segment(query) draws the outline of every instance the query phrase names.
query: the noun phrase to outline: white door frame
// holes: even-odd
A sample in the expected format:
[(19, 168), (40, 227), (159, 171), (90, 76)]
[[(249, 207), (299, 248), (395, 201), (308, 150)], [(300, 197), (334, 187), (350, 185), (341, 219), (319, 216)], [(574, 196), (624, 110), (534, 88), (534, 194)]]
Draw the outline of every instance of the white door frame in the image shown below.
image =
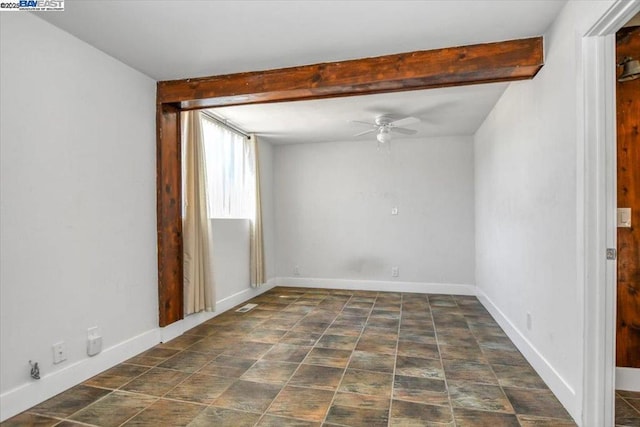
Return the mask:
[(584, 145), (578, 147), (578, 203), (584, 208), (579, 218), (579, 234), (585, 237), (577, 246), (585, 251), (577, 256), (582, 263), (580, 282), (584, 283), (583, 304), (583, 378), (582, 391), (583, 403), (582, 423), (583, 427), (614, 426), (615, 363), (616, 261), (606, 261), (606, 248), (616, 248), (616, 136), (615, 97), (615, 32), (640, 10), (640, 0), (617, 0), (582, 38), (582, 81), (578, 93), (584, 93), (583, 99), (579, 101), (579, 118), (578, 141), (584, 141)]

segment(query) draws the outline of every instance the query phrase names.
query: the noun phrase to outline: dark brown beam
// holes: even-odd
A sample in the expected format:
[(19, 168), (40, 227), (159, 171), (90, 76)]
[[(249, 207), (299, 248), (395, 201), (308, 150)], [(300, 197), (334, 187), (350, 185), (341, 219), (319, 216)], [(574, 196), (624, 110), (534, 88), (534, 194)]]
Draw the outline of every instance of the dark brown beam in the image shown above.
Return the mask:
[(157, 104), (157, 216), (158, 270), (159, 326), (165, 326), (183, 318), (183, 283), (182, 196), (181, 161), (180, 132), (180, 110), (170, 105)]
[(158, 82), (158, 103), (175, 103), (183, 109), (314, 99), (433, 88), (527, 79), (533, 78), (543, 64), (543, 37), (405, 53), (369, 58), (262, 71), (190, 79)]

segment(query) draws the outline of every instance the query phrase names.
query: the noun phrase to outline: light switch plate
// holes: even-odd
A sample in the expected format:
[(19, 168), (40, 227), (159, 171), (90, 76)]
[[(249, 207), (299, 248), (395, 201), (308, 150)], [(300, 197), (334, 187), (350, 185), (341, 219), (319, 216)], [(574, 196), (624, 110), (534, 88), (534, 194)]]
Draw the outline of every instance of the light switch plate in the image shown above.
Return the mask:
[(620, 228), (631, 228), (631, 216), (632, 212), (631, 208), (618, 208), (617, 211), (617, 227)]

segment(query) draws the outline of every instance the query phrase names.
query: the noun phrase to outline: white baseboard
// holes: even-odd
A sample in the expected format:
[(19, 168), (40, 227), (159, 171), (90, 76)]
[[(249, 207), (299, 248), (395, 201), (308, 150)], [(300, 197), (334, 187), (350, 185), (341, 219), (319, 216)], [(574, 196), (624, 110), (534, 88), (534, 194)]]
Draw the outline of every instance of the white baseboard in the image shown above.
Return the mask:
[(35, 380), (8, 391), (0, 395), (0, 422), (5, 420), (62, 392), (126, 360), (150, 348), (159, 343), (159, 329), (155, 328), (104, 350), (98, 355), (78, 361), (60, 370), (42, 376), (40, 380)]
[(475, 285), (467, 284), (425, 283), (417, 282), (386, 281), (366, 280), (338, 279), (315, 278), (301, 277), (279, 277), (275, 279), (278, 286), (294, 287), (332, 289), (355, 290), (375, 291), (440, 294), (469, 295), (476, 295)]
[(571, 386), (555, 369), (535, 347), (491, 300), (481, 289), (477, 288), (477, 296), (479, 300), (505, 332), (514, 344), (545, 382), (574, 419), (574, 420), (581, 420), (580, 403), (575, 391)]
[(203, 312), (195, 313), (186, 317), (163, 328), (159, 328), (160, 332), (160, 342), (166, 342), (176, 337), (181, 335), (186, 331), (206, 321), (219, 315), (233, 307), (259, 295), (273, 288), (276, 284), (276, 279), (269, 279), (266, 284), (258, 288), (248, 288), (241, 291), (216, 302), (215, 311), (207, 312)]
[(624, 390), (629, 391), (640, 392), (640, 368), (634, 368), (616, 367), (616, 373), (615, 386), (617, 390)]
[(161, 342), (165, 342), (180, 335), (189, 329), (219, 314), (274, 287), (277, 281), (270, 279), (267, 283), (259, 288), (249, 288), (216, 302), (216, 310), (212, 312), (197, 313), (166, 327), (153, 329), (103, 350), (100, 354), (93, 357), (80, 360), (60, 370), (42, 376), (41, 380), (34, 380), (6, 392), (0, 395), (0, 422), (20, 413), (104, 371), (137, 355)]

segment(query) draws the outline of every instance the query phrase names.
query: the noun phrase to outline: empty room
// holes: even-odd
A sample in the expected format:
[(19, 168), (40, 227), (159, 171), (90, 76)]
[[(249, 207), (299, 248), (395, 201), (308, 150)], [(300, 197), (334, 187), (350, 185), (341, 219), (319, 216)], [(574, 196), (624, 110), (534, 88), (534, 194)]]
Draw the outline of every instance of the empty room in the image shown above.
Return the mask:
[(640, 0), (402, 1), (119, 1), (39, 0), (0, 4), (0, 223), (0, 420), (3, 426), (179, 426), (640, 426), (640, 93)]

